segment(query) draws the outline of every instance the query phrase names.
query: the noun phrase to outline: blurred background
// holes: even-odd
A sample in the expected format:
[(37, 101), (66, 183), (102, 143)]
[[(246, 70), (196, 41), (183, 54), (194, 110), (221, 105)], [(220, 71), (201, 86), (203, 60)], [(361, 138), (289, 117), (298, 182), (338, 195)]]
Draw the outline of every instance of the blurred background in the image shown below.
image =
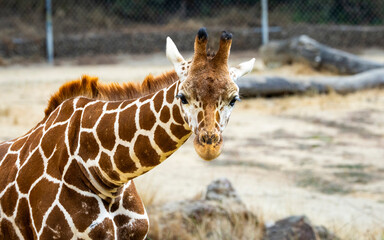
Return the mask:
[[(148, 73), (158, 75), (173, 68), (165, 56), (165, 38), (170, 35), (186, 60), (192, 56), (194, 36), (202, 25), (208, 29), (210, 49), (217, 50), (221, 30), (233, 32), (233, 41), (229, 63), (232, 66), (256, 57), (256, 65), (246, 79), (258, 79), (262, 83), (273, 77), (275, 84), (286, 78), (301, 83), (319, 78), (352, 83), (361, 76), (375, 76), (376, 83), (384, 82), (384, 0), (361, 1), (357, 0), (227, 0), (220, 1), (186, 0), (177, 1), (163, 0), (51, 0), (0, 0), (0, 141), (13, 139), (25, 133), (43, 118), (48, 99), (66, 81), (79, 78), (83, 73), (98, 77), (103, 82), (142, 81)], [(211, 162), (202, 161), (195, 152), (191, 139), (167, 161), (136, 180), (137, 186), (147, 208), (151, 221), (150, 239), (264, 239), (315, 239), (372, 239), (384, 240), (384, 91), (381, 84), (370, 84), (367, 88), (358, 91), (354, 88), (347, 95), (324, 85), (327, 94), (322, 94), (310, 88), (300, 94), (290, 93), (276, 97), (257, 95), (237, 103), (224, 134), (224, 149), (219, 158)], [(259, 47), (274, 46), (275, 41), (292, 39), (303, 34), (338, 51), (327, 51), (337, 60), (342, 50), (354, 55), (341, 55), (378, 69), (357, 74), (314, 65), (292, 59), (269, 65)], [(207, 198), (206, 187), (216, 179), (222, 179), (209, 188), (226, 192), (240, 208), (227, 208)], [(297, 230), (306, 238), (282, 237), (285, 233)], [(53, 64), (47, 64), (49, 54), (47, 49), (51, 50)], [(285, 54), (290, 45), (278, 49)], [(216, 220), (212, 220), (216, 213), (221, 214)], [(274, 60), (281, 58), (278, 50)], [(229, 179), (233, 189), (227, 183), (223, 178)], [(272, 238), (273, 233), (284, 234)]]
[[(207, 27), (212, 35), (225, 29), (233, 32), (236, 37), (232, 50), (242, 50), (257, 49), (262, 43), (261, 30), (262, 0), (227, 0), (219, 1), (185, 0), (178, 1), (164, 0), (87, 0), (83, 1), (19, 0), (10, 1), (2, 0), (0, 4), (0, 57), (23, 57), (44, 58), (46, 54), (46, 20), (52, 20), (54, 53), (55, 57), (71, 57), (84, 55), (130, 53), (149, 53), (164, 50), (164, 36), (174, 34), (175, 41), (180, 40), (179, 49), (191, 51), (193, 39), (196, 30), (203, 26)], [(380, 0), (363, 1), (347, 0), (266, 0), (270, 39), (282, 39), (303, 34), (334, 47), (349, 48), (382, 47), (384, 43), (384, 2)], [(52, 18), (47, 17), (47, 2), (50, 2)]]

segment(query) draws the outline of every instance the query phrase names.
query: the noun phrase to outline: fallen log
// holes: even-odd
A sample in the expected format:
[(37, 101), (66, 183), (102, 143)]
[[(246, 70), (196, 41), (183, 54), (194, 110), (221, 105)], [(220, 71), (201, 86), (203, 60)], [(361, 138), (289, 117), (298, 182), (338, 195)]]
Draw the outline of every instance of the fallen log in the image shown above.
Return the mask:
[(366, 89), (381, 87), (384, 87), (384, 68), (372, 70), (351, 76), (316, 77), (312, 77), (307, 79), (296, 79), (277, 76), (257, 76), (243, 77), (238, 83), (241, 96), (246, 97), (262, 97), (279, 96), (309, 92), (323, 93), (327, 93), (332, 90), (338, 93), (344, 94)]
[(313, 39), (305, 35), (304, 35), (286, 40), (271, 41), (270, 43), (263, 45), (260, 49), (260, 55), (264, 62), (268, 66), (289, 64), (293, 62), (298, 62), (305, 63), (318, 70), (322, 70), (322, 69), (342, 74), (355, 74), (378, 68), (384, 68), (384, 64), (369, 61), (355, 55), (336, 49), (330, 47), (320, 43)]

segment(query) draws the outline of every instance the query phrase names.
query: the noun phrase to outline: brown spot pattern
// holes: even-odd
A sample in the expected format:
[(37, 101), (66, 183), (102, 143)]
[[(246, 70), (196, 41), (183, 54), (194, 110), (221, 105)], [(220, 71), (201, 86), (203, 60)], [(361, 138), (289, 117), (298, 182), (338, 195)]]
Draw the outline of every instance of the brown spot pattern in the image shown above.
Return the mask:
[(117, 168), (121, 171), (125, 173), (132, 173), (137, 170), (137, 168), (134, 163), (130, 156), (130, 149), (121, 145), (119, 145), (116, 150), (116, 152), (114, 156), (114, 160)]
[(26, 198), (21, 198), (19, 201), (17, 212), (18, 213), (15, 219), (16, 224), (20, 230), (21, 233), (25, 239), (35, 239), (37, 238), (35, 233), (33, 231), (32, 233), (31, 216), (29, 210), (28, 202)]
[(97, 226), (93, 228), (89, 234), (89, 237), (92, 239), (101, 239), (105, 240), (114, 239), (114, 228), (113, 223), (111, 219), (105, 218), (102, 223), (98, 224)]
[(60, 146), (59, 149), (60, 150), (56, 150), (52, 157), (48, 160), (47, 171), (48, 174), (53, 177), (57, 179), (61, 179), (62, 174), (64, 170), (65, 165), (67, 164), (69, 156), (67, 152), (67, 149), (63, 148), (63, 145), (57, 145)]
[(138, 100), (141, 102), (143, 102), (151, 98), (153, 95), (148, 95), (144, 97), (142, 97)]
[(84, 112), (82, 118), (82, 127), (85, 128), (92, 128), (95, 124), (96, 122), (99, 118), (102, 113), (104, 104), (105, 103), (99, 102), (92, 105), (88, 106), (84, 109)]
[(79, 110), (75, 112), (70, 121), (68, 126), (69, 126), (68, 130), (69, 148), (71, 154), (74, 154), (75, 150), (77, 149), (78, 145), (80, 130), (80, 118), (82, 113), (83, 112)]
[(114, 110), (118, 108), (120, 106), (121, 102), (108, 102), (107, 105), (106, 110)]
[(48, 118), (48, 119), (45, 124), (45, 128), (43, 129), (47, 130), (53, 123), (57, 116), (59, 111), (57, 110), (56, 110), (50, 114)]
[(27, 193), (29, 190), (32, 184), (43, 174), (44, 168), (43, 161), (38, 151), (35, 151), (34, 153), (25, 165), (20, 169), (19, 174), (16, 180), (19, 187), (20, 192), (23, 193)]
[[(29, 152), (32, 152), (38, 145), (42, 136), (42, 131), (43, 127), (41, 126), (40, 126), (30, 135), (28, 139), (29, 147)], [(25, 158), (21, 158), (20, 164), (23, 164), (24, 161), (28, 159), (24, 157)]]
[(1, 160), (8, 150), (10, 148), (11, 144), (12, 143), (5, 144), (7, 143), (2, 143), (0, 146), (0, 157), (1, 155), (0, 160), (1, 163)]
[(133, 211), (139, 214), (144, 214), (144, 207), (138, 194), (134, 184), (133, 181), (132, 181), (129, 187), (125, 189), (124, 193), (123, 194), (123, 207), (128, 210), (131, 211)]
[(174, 84), (167, 92), (166, 96), (166, 100), (168, 103), (172, 103), (174, 100), (176, 93), (175, 95), (176, 84)]
[(76, 227), (80, 232), (84, 231), (97, 217), (100, 211), (96, 198), (87, 197), (82, 195), (71, 189), (63, 185), (59, 199), (59, 200), (62, 205), (71, 216)]
[(160, 120), (165, 123), (167, 123), (169, 121), (170, 117), (170, 109), (166, 106), (164, 106), (161, 112), (160, 116)]
[(112, 163), (110, 158), (106, 153), (102, 152), (100, 158), (99, 163), (100, 167), (112, 180), (119, 181), (120, 179), (118, 173), (115, 171), (113, 169)]
[(216, 122), (220, 122), (220, 115), (218, 111), (216, 111)]
[(15, 209), (17, 201), (18, 195), (18, 194), (14, 185), (12, 185), (12, 186), (8, 188), (1, 199), (0, 203), (3, 211), (7, 216), (11, 216), (13, 213)]
[(64, 143), (65, 132), (67, 125), (59, 125), (52, 128), (47, 132), (43, 135), (41, 146), (45, 156), (47, 157), (51, 156), (53, 151), (55, 147), (58, 143)]
[(115, 144), (116, 140), (116, 139), (114, 131), (114, 125), (116, 118), (116, 113), (113, 113), (109, 114), (105, 114), (101, 119), (97, 127), (96, 131), (97, 135), (101, 142), (101, 145), (105, 148), (109, 150), (112, 150)]
[(155, 96), (153, 101), (155, 110), (157, 112), (159, 112), (161, 108), (163, 103), (164, 91), (159, 91)]
[(10, 239), (18, 239), (18, 237), (13, 227), (11, 222), (3, 218), (0, 224), (0, 239), (5, 239), (3, 240)]
[(203, 111), (200, 111), (197, 116), (198, 123), (200, 123), (203, 119), (203, 115), (204, 117)]
[(146, 130), (151, 130), (156, 121), (156, 118), (154, 114), (150, 108), (150, 103), (145, 103), (147, 104), (142, 105), (140, 109), (140, 113), (139, 120), (140, 128)]
[[(86, 184), (83, 181), (80, 176), (84, 175), (83, 174), (83, 173), (78, 165), (79, 164), (75, 161), (72, 161), (70, 164), (64, 177), (64, 181), (70, 185), (72, 185), (81, 190), (86, 191), (90, 191)], [(76, 177), (73, 176), (78, 176)]]
[(94, 136), (93, 133), (83, 132), (82, 132), (80, 136), (80, 143), (79, 156), (86, 162), (90, 159), (95, 159), (98, 154), (99, 150), (99, 145), (98, 145)]
[(135, 116), (137, 108), (137, 106), (133, 105), (119, 114), (119, 135), (121, 139), (130, 142), (134, 136), (134, 135), (137, 130), (135, 122)]
[(105, 178), (97, 167), (91, 167), (89, 168), (90, 172), (94, 178), (98, 183), (99, 185), (108, 190), (111, 190), (118, 187), (120, 187), (109, 181)]
[(17, 173), (17, 168), (15, 164), (15, 163), (17, 159), (17, 155), (15, 154), (8, 154), (2, 162), (0, 166), (0, 192), (2, 192), (8, 184), (14, 181)]
[(180, 139), (190, 133), (190, 130), (185, 129), (183, 126), (177, 125), (176, 125), (172, 123), (170, 127), (171, 131), (173, 135)]
[(36, 226), (37, 230), (38, 232), (42, 226), (42, 222), (43, 218), (44, 215), (55, 199), (56, 195), (58, 191), (59, 185), (51, 182), (45, 179), (42, 179), (37, 183), (31, 191), (30, 194), (29, 198), (30, 204), (32, 208), (32, 214), (35, 226)]
[(122, 215), (118, 215), (114, 217), (114, 220), (117, 226), (118, 230), (118, 232), (119, 240), (122, 239), (139, 240), (140, 238), (140, 240), (144, 238), (148, 230), (148, 225), (147, 221), (143, 220), (136, 220), (131, 224), (130, 225), (126, 224), (130, 221), (130, 218), (126, 216)]
[(160, 162), (160, 157), (153, 148), (148, 137), (146, 136), (139, 135), (135, 143), (134, 148), (135, 153), (138, 158), (139, 159), (142, 166), (147, 167), (158, 165)]
[(174, 105), (173, 108), (173, 118), (176, 122), (180, 124), (184, 124), (184, 120), (180, 112), (180, 108), (178, 106)]
[(64, 214), (60, 211), (59, 207), (55, 206), (50, 214), (47, 219), (46, 224), (46, 225), (43, 230), (41, 237), (41, 239), (71, 239), (73, 235), (73, 234), (65, 218)]
[(171, 139), (169, 135), (162, 127), (158, 126), (157, 127), (154, 134), (154, 139), (156, 143), (159, 147), (164, 153), (175, 150), (176, 148), (177, 143)]
[(109, 207), (110, 212), (115, 212), (119, 207), (119, 205), (121, 198), (119, 193), (119, 196), (115, 198), (113, 203), (110, 207), (110, 209)]
[(63, 102), (59, 113), (58, 114), (57, 119), (56, 117), (55, 123), (59, 122), (63, 122), (69, 119), (74, 111), (73, 106), (73, 100), (69, 100), (64, 102)]
[(12, 151), (17, 151), (23, 146), (27, 139), (27, 137), (23, 137), (25, 138), (21, 138), (17, 140), (17, 141), (13, 143), (10, 149)]
[(127, 100), (125, 101), (121, 104), (120, 109), (123, 109), (128, 105), (135, 101), (136, 100)]
[(91, 101), (91, 99), (83, 98), (85, 97), (80, 97), (76, 103), (76, 108), (82, 108)]

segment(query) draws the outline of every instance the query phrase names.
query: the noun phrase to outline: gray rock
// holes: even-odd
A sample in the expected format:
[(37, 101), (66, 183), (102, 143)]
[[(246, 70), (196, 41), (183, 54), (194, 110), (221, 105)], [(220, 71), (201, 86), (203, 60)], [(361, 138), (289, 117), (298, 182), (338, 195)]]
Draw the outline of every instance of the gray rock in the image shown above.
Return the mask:
[(318, 236), (320, 240), (339, 240), (340, 238), (335, 235), (335, 234), (331, 232), (326, 228), (323, 226), (315, 226), (314, 229)]
[(203, 198), (198, 200), (190, 200), (165, 204), (161, 210), (169, 214), (180, 214), (189, 218), (196, 220), (200, 220), (208, 218), (217, 217), (228, 217), (235, 212), (239, 215), (246, 217), (256, 217), (245, 206), (245, 205), (241, 200), (236, 191), (229, 180), (225, 178), (221, 178), (214, 181), (207, 186), (206, 194), (203, 194)]
[(273, 226), (267, 228), (266, 233), (263, 240), (289, 240), (293, 239), (298, 240), (316, 240), (316, 235), (314, 229), (313, 229), (309, 220), (306, 216), (290, 216), (292, 217), (285, 218), (276, 222)]
[(225, 178), (221, 178), (214, 181), (207, 186), (207, 190), (205, 196), (205, 200), (209, 200), (221, 202), (228, 201), (233, 201), (237, 203), (242, 204), (242, 202), (239, 196), (229, 180)]

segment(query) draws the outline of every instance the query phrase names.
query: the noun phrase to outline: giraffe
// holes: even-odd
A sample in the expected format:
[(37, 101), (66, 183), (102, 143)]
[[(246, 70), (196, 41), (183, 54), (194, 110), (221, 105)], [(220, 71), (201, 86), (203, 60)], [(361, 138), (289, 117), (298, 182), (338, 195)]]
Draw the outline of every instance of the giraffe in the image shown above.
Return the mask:
[(52, 96), (45, 111), (45, 118), (27, 133), (16, 139), (0, 143), (0, 239), (145, 239), (149, 228), (148, 216), (132, 179), (152, 169), (170, 156), (194, 133), (194, 145), (197, 153), (205, 160), (212, 160), (220, 154), (223, 141), (221, 134), (226, 125), (235, 102), (239, 100), (239, 89), (235, 83), (238, 78), (247, 73), (253, 68), (254, 59), (229, 69), (227, 62), (233, 35), (226, 32), (222, 33), (218, 53), (213, 56), (207, 55), (206, 49), (208, 38), (207, 31), (203, 28), (197, 32), (194, 45), (194, 55), (192, 61), (185, 61), (170, 38), (167, 38), (166, 54), (175, 69), (157, 77), (148, 74), (143, 83), (107, 84), (99, 83), (97, 78), (84, 75), (81, 79), (66, 83)]

